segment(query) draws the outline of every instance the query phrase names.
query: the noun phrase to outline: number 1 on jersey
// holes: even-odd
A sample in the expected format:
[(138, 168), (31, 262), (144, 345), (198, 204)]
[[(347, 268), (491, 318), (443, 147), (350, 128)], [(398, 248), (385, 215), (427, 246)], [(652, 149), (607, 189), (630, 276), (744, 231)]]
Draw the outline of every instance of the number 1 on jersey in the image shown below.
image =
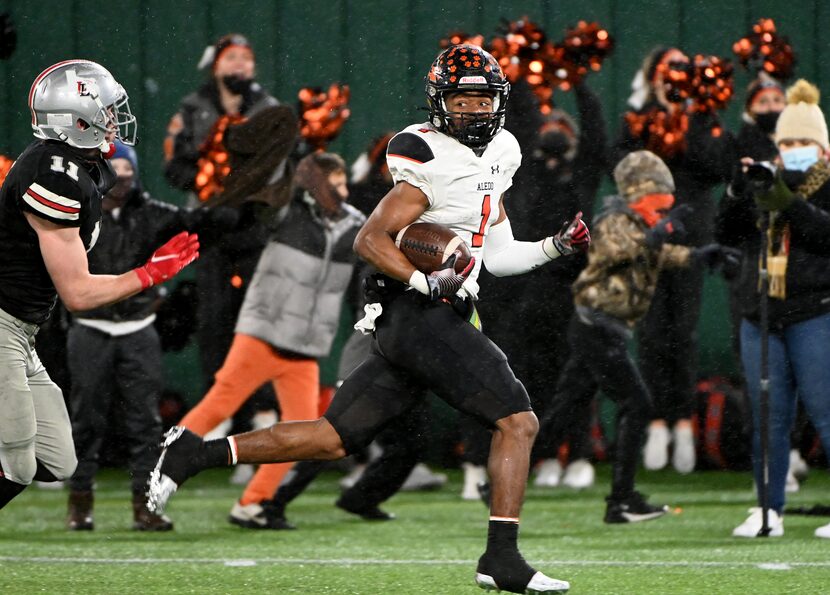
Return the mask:
[(483, 244), (485, 228), (491, 213), (491, 202), (490, 204), (491, 195), (488, 194), (483, 197), (481, 213), (482, 217), (478, 233), (472, 233), (472, 238), (471, 247), (481, 247)]

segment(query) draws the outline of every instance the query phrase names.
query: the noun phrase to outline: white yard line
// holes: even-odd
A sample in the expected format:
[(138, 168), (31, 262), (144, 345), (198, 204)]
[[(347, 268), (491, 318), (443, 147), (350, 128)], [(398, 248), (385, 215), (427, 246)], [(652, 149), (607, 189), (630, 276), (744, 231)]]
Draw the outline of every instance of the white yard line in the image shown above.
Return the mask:
[[(229, 566), (287, 565), (370, 566), (420, 565), (429, 566), (474, 565), (476, 560), (455, 560), (417, 559), (410, 560), (390, 559), (357, 559), (350, 558), (328, 559), (304, 558), (242, 558), (238, 559), (218, 558), (112, 558), (0, 556), (0, 562), (46, 563), (51, 564), (70, 563), (115, 565), (148, 564), (220, 564)], [(532, 561), (540, 566), (583, 566), (606, 567), (663, 567), (692, 568), (699, 567), (722, 568), (750, 568), (755, 567), (767, 570), (785, 570), (799, 568), (830, 568), (830, 562), (783, 562), (779, 561), (759, 562), (695, 561), (619, 561), (597, 560), (555, 560), (539, 561)]]

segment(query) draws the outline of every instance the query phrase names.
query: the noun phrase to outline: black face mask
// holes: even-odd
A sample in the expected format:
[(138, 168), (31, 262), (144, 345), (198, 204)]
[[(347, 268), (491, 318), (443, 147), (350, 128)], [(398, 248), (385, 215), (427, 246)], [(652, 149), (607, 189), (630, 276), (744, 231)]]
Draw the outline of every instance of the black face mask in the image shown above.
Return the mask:
[(780, 112), (768, 112), (766, 113), (758, 114), (754, 116), (755, 123), (762, 132), (768, 135), (774, 132)]
[(239, 75), (228, 75), (223, 77), (222, 76), (222, 81), (228, 90), (235, 95), (246, 95), (249, 93), (254, 82), (253, 79), (244, 78)]

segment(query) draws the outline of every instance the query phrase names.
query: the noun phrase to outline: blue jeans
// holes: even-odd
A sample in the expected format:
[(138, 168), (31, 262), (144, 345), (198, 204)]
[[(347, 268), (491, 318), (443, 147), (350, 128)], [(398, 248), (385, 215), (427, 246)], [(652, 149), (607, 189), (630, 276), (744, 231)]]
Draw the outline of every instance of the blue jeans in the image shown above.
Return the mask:
[[(781, 334), (769, 334), (769, 377), (770, 381), (769, 410), (769, 507), (779, 513), (783, 511), (785, 500), (785, 485), (789, 464), (790, 434), (796, 411), (797, 395), (803, 402), (806, 410), (819, 435), (826, 452), (830, 452), (830, 313), (785, 327)], [(741, 353), (753, 415), (753, 465), (759, 500), (763, 475), (760, 442), (760, 366), (761, 334), (760, 327), (744, 319), (741, 326)]]

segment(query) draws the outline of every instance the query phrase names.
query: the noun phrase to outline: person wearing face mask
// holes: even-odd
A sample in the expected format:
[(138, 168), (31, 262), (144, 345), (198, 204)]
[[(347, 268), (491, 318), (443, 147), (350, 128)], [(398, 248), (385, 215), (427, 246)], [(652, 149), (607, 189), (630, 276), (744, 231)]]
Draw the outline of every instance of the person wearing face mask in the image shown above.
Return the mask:
[(735, 154), (738, 158), (747, 157), (760, 161), (770, 159), (774, 159), (777, 154), (777, 148), (774, 139), (775, 128), (779, 116), (786, 104), (784, 89), (778, 81), (761, 72), (755, 80), (748, 86), (744, 112), (742, 116), (743, 124), (735, 140)]
[[(740, 341), (742, 361), (753, 414), (753, 465), (760, 503), (762, 496), (764, 473), (768, 471), (769, 536), (776, 537), (784, 534), (782, 513), (785, 505), (785, 484), (790, 461), (790, 435), (798, 399), (803, 403), (826, 451), (830, 452), (830, 408), (826, 388), (830, 382), (827, 363), (830, 359), (830, 243), (830, 165), (828, 161), (828, 132), (825, 118), (818, 104), (820, 91), (806, 80), (800, 80), (787, 90), (787, 104), (777, 120), (774, 137), (778, 150), (768, 183), (757, 183), (758, 164), (749, 158), (744, 159), (741, 174), (733, 180), (730, 190), (721, 202), (716, 228), (718, 240), (743, 250), (745, 262), (758, 263), (762, 245), (766, 244), (768, 280), (769, 418), (768, 470), (762, 465), (760, 412), (761, 374), (760, 366), (762, 334), (760, 326), (759, 265), (752, 266), (741, 287), (742, 320)], [(734, 537), (756, 537), (762, 525), (762, 508), (751, 508), (749, 518), (733, 530)], [(830, 539), (830, 524), (816, 529), (816, 536)], [(769, 225), (758, 225), (761, 219)], [(763, 233), (768, 241), (762, 244)]]
[[(711, 243), (715, 204), (711, 193), (714, 186), (729, 179), (732, 161), (733, 140), (731, 134), (720, 126), (716, 115), (709, 113), (687, 113), (676, 86), (669, 84), (667, 75), (671, 69), (682, 70), (689, 67), (689, 58), (676, 48), (658, 47), (650, 53), (632, 84), (633, 92), (629, 100), (632, 110), (625, 114), (622, 133), (614, 148), (616, 161), (635, 150), (650, 149), (663, 159), (671, 171), (676, 187), (676, 204), (689, 206), (685, 236), (676, 243), (697, 247)], [(649, 426), (643, 454), (646, 469), (664, 468), (669, 463), (669, 445), (673, 444), (671, 461), (677, 472), (690, 473), (696, 465), (696, 454), (691, 419), (693, 413), (696, 375), (697, 336), (696, 331), (702, 301), (703, 271), (699, 266), (686, 270), (666, 270), (661, 273), (651, 307), (639, 325), (637, 334), (639, 367), (654, 399), (655, 418)], [(683, 136), (655, 133), (650, 125), (640, 126), (643, 116), (656, 124), (679, 120), (688, 124)]]
[[(158, 406), (163, 386), (160, 339), (154, 326), (155, 312), (160, 300), (160, 289), (154, 285), (141, 293), (118, 303), (75, 313), (67, 338), (67, 362), (72, 381), (69, 399), (72, 432), (78, 465), (69, 482), (67, 529), (76, 530), (94, 530), (93, 505), (93, 490), (101, 446), (108, 427), (107, 421), (110, 410), (123, 416), (126, 438), (129, 443), (129, 470), (133, 499), (133, 529), (144, 531), (169, 531), (174, 525), (166, 516), (151, 513), (145, 506), (145, 491), (149, 473), (157, 456), (162, 427)], [(146, 260), (160, 241), (182, 230), (196, 227), (196, 219), (203, 216), (205, 211), (191, 212), (154, 199), (141, 188), (137, 157), (133, 148), (116, 141), (114, 154), (109, 161), (117, 177), (113, 186), (103, 197), (101, 229), (96, 246), (88, 255), (90, 272), (104, 274), (126, 269)]]
[(571, 354), (556, 384), (555, 396), (540, 423), (540, 430), (550, 436), (554, 447), (560, 444), (580, 411), (588, 411), (598, 388), (619, 405), (615, 456), (612, 472), (611, 493), (608, 497), (604, 521), (611, 524), (638, 522), (657, 518), (669, 511), (667, 506), (650, 504), (643, 495), (633, 488), (643, 434), (652, 414), (651, 396), (636, 364), (628, 353), (626, 344), (635, 325), (648, 312), (662, 269), (716, 268), (737, 262), (737, 251), (714, 244), (692, 248), (671, 243), (691, 207), (684, 205), (673, 210), (675, 185), (670, 170), (660, 158), (648, 151), (635, 151), (627, 155), (613, 170), (619, 195), (607, 197), (592, 226), (595, 234), (585, 266), (572, 287), (575, 310), (567, 331)]
[[(165, 156), (165, 176), (172, 186), (191, 193), (190, 205), (197, 204), (197, 175), (201, 173), (199, 163), (215, 124), (224, 116), (237, 123), (280, 103), (255, 81), (255, 56), (252, 46), (243, 35), (228, 33), (206, 49), (198, 66), (200, 70), (209, 70), (210, 77), (198, 90), (183, 99), (177, 112), (170, 121), (164, 146)], [(267, 241), (268, 231), (258, 215), (258, 203), (247, 201), (238, 206), (238, 219), (234, 225), (220, 226), (207, 230), (210, 247), (203, 251), (200, 265), (196, 270), (198, 299), (197, 336), (204, 388), (209, 388), (231, 345), (235, 320), (258, 258)], [(267, 387), (258, 393), (259, 402), (273, 403), (273, 395)]]

